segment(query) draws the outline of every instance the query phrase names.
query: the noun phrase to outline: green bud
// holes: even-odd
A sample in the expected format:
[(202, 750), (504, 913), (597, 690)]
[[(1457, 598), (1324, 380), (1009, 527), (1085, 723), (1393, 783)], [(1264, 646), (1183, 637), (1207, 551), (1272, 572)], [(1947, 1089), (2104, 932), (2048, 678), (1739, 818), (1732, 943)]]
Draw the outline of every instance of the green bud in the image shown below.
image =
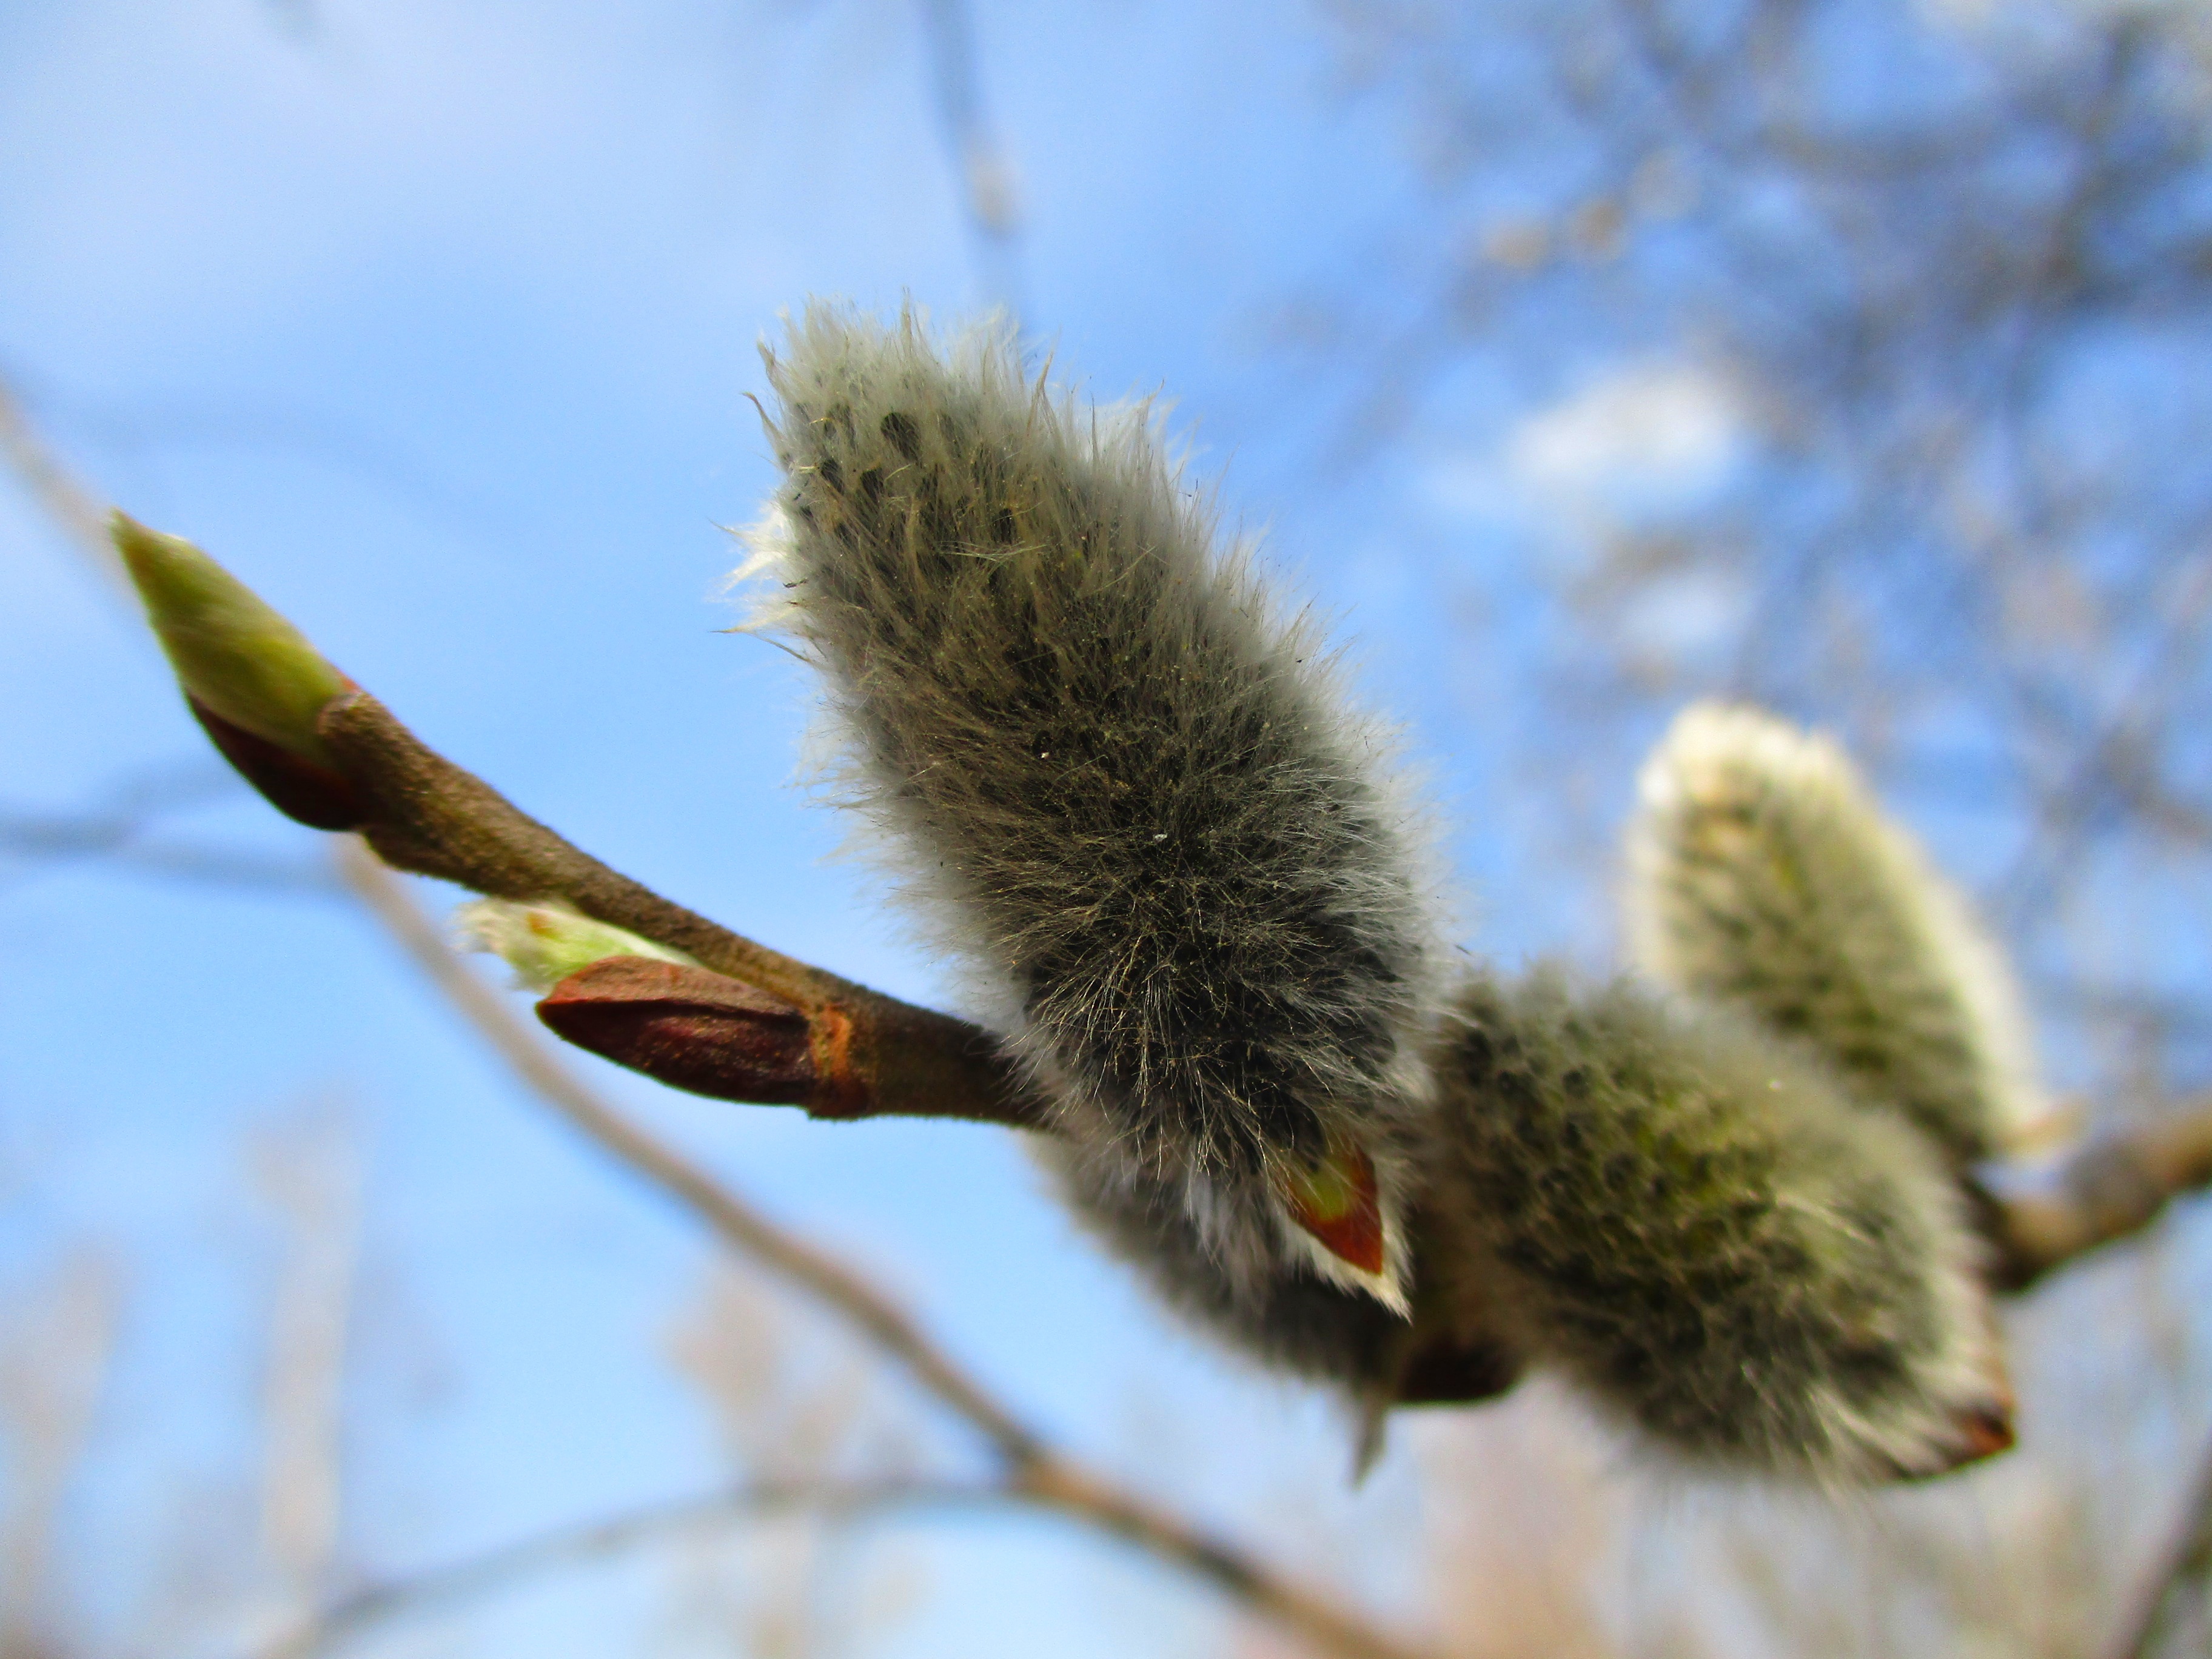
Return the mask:
[(110, 519), (110, 534), (146, 605), (148, 617), (187, 697), (200, 711), (293, 755), (329, 768), (332, 761), (317, 731), (317, 716), (349, 684), (293, 625), (191, 542), (150, 530), (118, 511)]
[(611, 957), (635, 957), (696, 967), (691, 957), (623, 929), (587, 918), (563, 902), (554, 900), (522, 902), (487, 897), (461, 906), (454, 918), (456, 935), (465, 947), (498, 956), (514, 970), (520, 988), (544, 993), (592, 963)]

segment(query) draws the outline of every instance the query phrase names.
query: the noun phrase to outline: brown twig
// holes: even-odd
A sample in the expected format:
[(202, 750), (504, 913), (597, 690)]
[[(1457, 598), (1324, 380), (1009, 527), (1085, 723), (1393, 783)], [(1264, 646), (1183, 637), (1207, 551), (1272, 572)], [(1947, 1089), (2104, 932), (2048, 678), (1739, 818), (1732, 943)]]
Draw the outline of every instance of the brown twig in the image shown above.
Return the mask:
[(2172, 1198), (2212, 1185), (2212, 1095), (2191, 1098), (2154, 1122), (2098, 1137), (2073, 1150), (2052, 1166), (2035, 1171), (1984, 1170), (1980, 1192), (1986, 1231), (2000, 1254), (1999, 1283), (2006, 1291), (2022, 1291), (2054, 1270), (2101, 1245), (2133, 1235), (2153, 1223)]
[[(523, 813), (483, 781), (428, 749), (373, 697), (357, 690), (334, 700), (321, 714), (318, 729), (348, 785), (355, 824), (386, 865), (449, 880), (491, 896), (522, 901), (560, 898), (592, 918), (681, 950), (712, 969), (794, 1004), (809, 1018), (823, 1086), (805, 1103), (811, 1115), (844, 1119), (887, 1115), (963, 1118), (1034, 1129), (1045, 1121), (1043, 1101), (1001, 1056), (990, 1034), (963, 1021), (890, 998), (762, 945), (665, 899), (596, 860)], [(240, 769), (261, 782), (250, 762)]]
[(678, 1152), (600, 1101), (502, 999), (446, 945), (438, 929), (377, 861), (350, 842), (341, 855), (341, 872), (459, 1010), (545, 1100), (614, 1157), (678, 1199), (727, 1242), (847, 1318), (991, 1443), (1006, 1468), (1002, 1490), (1007, 1498), (1054, 1510), (1210, 1582), (1257, 1613), (1347, 1659), (1413, 1659), (1416, 1653), (1331, 1601), (1286, 1579), (1237, 1550), (1060, 1455), (940, 1349), (900, 1307), (847, 1268), (775, 1225)]

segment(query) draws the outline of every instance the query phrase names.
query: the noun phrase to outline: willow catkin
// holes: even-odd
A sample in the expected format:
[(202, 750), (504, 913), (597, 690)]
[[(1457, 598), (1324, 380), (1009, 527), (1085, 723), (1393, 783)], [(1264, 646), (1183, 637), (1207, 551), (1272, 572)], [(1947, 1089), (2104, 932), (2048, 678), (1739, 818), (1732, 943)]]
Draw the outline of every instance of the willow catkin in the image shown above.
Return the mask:
[(2017, 990), (2004, 958), (1910, 836), (1885, 816), (1837, 744), (1753, 709), (1704, 703), (1684, 711), (1644, 766), (1628, 842), (1627, 932), (1638, 964), (1664, 984), (1743, 1012), (1773, 1030), (1810, 1044), (1862, 1098), (1901, 1113), (1964, 1163), (2000, 1152), (2037, 1109), (2033, 1065)]
[(1517, 985), (1483, 977), (1468, 986), (1439, 1053), (1440, 1143), (1450, 1150), (1433, 1200), (1498, 1261), (1517, 1334), (1533, 1355), (1559, 1366), (1655, 1438), (1697, 1461), (1836, 1482), (1938, 1473), (2009, 1443), (2009, 1401), (1972, 1236), (1937, 1152), (1911, 1127), (1856, 1104), (1797, 1052), (1741, 1021), (1664, 1004), (1625, 983), (1584, 993), (1542, 971)]
[[(762, 617), (799, 635), (825, 676), (856, 799), (886, 835), (939, 937), (995, 995), (1010, 1049), (1051, 1091), (1077, 1198), (1117, 1217), (1107, 1231), (1159, 1279), (1200, 1272), (1249, 1301), (1285, 1273), (1310, 1273), (1404, 1306), (1402, 1220), (1409, 1154), (1428, 1093), (1420, 1054), (1442, 1000), (1420, 846), (1382, 769), (1383, 734), (1347, 707), (1313, 625), (1279, 610), (1241, 551), (1218, 547), (1210, 508), (1184, 484), (1148, 407), (1097, 409), (1028, 374), (1003, 327), (983, 327), (939, 348), (910, 313), (892, 325), (817, 303), (766, 357), (777, 404), (769, 430), (785, 477), (748, 571), (783, 583)], [(1375, 1246), (1327, 1244), (1293, 1213), (1358, 1208), (1360, 1179), (1376, 1189)], [(1203, 1252), (1133, 1243), (1127, 1218), (1158, 1207), (1146, 1193), (1164, 1182)]]

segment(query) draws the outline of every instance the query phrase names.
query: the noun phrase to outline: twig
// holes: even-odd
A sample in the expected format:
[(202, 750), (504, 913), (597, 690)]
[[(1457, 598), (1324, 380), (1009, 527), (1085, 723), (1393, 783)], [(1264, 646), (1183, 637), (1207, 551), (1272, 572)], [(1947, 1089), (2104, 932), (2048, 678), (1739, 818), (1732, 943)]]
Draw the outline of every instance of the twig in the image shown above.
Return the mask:
[(59, 461), (33, 428), (17, 393), (4, 378), (0, 378), (0, 453), (33, 498), (82, 552), (117, 589), (128, 595), (132, 586), (104, 530), (105, 510)]
[[(822, 1077), (819, 1094), (803, 1102), (813, 1115), (848, 1119), (886, 1115), (961, 1118), (1033, 1129), (1046, 1123), (1044, 1101), (1001, 1055), (991, 1035), (968, 1023), (886, 996), (763, 945), (666, 899), (596, 860), (522, 812), (479, 778), (431, 751), (374, 698), (357, 689), (337, 698), (320, 714), (317, 729), (340, 770), (346, 795), (324, 824), (357, 828), (387, 866), (440, 878), (496, 897), (527, 901), (560, 897), (586, 915), (683, 951), (711, 969), (784, 1000), (808, 1018)], [(241, 750), (204, 711), (198, 711), (228, 757), (259, 785), (267, 750)]]
[(235, 887), (314, 894), (332, 890), (326, 874), (318, 867), (225, 848), (141, 840), (142, 833), (161, 810), (158, 804), (99, 813), (55, 815), (0, 812), (0, 854), (28, 861), (32, 868), (81, 859), (101, 859), (167, 877)]
[(984, 112), (967, 0), (920, 0), (921, 20), (931, 61), (933, 90), (949, 159), (953, 166), (986, 288), (999, 290), (991, 295), (1018, 314), (1021, 309), (1013, 252), (1020, 232), (1021, 211), (1012, 167)]
[(1983, 1170), (1978, 1196), (1984, 1205), (1984, 1229), (2000, 1254), (1999, 1281), (2007, 1291), (2023, 1290), (2058, 1267), (2106, 1243), (2130, 1236), (2150, 1225), (2172, 1198), (2212, 1185), (2212, 1096), (2193, 1097), (2154, 1122), (2097, 1138), (2075, 1149), (2048, 1170), (2032, 1172), (1993, 1169)]

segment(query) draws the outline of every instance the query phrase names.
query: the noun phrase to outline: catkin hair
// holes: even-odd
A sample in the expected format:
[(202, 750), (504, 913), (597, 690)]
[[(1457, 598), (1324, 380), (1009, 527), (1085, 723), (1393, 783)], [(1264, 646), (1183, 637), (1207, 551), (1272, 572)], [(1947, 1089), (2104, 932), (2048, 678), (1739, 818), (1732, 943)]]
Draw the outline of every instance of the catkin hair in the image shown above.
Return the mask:
[(1637, 962), (1656, 979), (1693, 995), (1736, 1007), (1774, 1030), (1811, 1044), (1862, 1098), (1899, 1111), (1964, 1163), (2000, 1152), (2038, 1108), (2026, 1024), (2010, 970), (1959, 895), (1903, 829), (1887, 819), (1837, 744), (1752, 709), (1706, 703), (1685, 710), (1644, 767), (1628, 841), (1627, 932)]
[(1911, 1127), (1854, 1104), (1796, 1052), (1740, 1021), (1665, 1005), (1624, 983), (1586, 994), (1542, 971), (1519, 985), (1482, 977), (1468, 986), (1440, 1053), (1440, 1138), (1453, 1149), (1437, 1200), (1477, 1229), (1500, 1266), (1526, 1347), (1576, 1377), (1602, 1402), (1693, 1461), (1835, 1482), (1936, 1473), (2005, 1443), (2008, 1401), (1972, 1237), (1936, 1151)]
[(1176, 1314), (1214, 1340), (1273, 1370), (1364, 1394), (1393, 1384), (1405, 1360), (1410, 1326), (1372, 1297), (1302, 1274), (1273, 1274), (1243, 1288), (1224, 1273), (1205, 1231), (1190, 1215), (1183, 1186), (1115, 1159), (1088, 1157), (1067, 1142), (1055, 1142), (1042, 1148), (1043, 1160), (1056, 1176), (1074, 1214), (1109, 1251), (1138, 1267), (1152, 1292)]
[(971, 331), (940, 351), (911, 313), (892, 325), (816, 303), (765, 358), (778, 404), (769, 431), (785, 475), (751, 571), (781, 580), (770, 617), (800, 636), (823, 672), (863, 807), (895, 842), (939, 933), (1005, 1000), (1009, 1046), (1058, 1099), (1061, 1131), (1093, 1153), (1187, 1187), (1185, 1211), (1247, 1291), (1271, 1271), (1261, 1179), (1283, 1159), (1319, 1162), (1341, 1137), (1357, 1137), (1393, 1182), (1395, 1127), (1419, 1115), (1426, 1086), (1419, 1056), (1441, 1004), (1421, 846), (1382, 772), (1384, 734), (1347, 708), (1313, 625), (1280, 613), (1241, 552), (1217, 550), (1211, 508), (1185, 484), (1148, 408), (1097, 409), (1027, 374), (1003, 325)]
[[(1469, 1402), (1505, 1393), (1522, 1371), (1521, 1356), (1502, 1331), (1495, 1310), (1495, 1273), (1462, 1228), (1415, 1227), (1410, 1244), (1419, 1306), (1412, 1324), (1368, 1294), (1304, 1274), (1274, 1274), (1240, 1292), (1230, 1279), (1176, 1184), (1110, 1158), (1094, 1158), (1073, 1142), (1054, 1141), (1039, 1149), (1076, 1218), (1111, 1252), (1133, 1265), (1158, 1299), (1206, 1336), (1268, 1369), (1336, 1386), (1359, 1400)], [(1435, 1159), (1428, 1155), (1415, 1161), (1425, 1170)]]

